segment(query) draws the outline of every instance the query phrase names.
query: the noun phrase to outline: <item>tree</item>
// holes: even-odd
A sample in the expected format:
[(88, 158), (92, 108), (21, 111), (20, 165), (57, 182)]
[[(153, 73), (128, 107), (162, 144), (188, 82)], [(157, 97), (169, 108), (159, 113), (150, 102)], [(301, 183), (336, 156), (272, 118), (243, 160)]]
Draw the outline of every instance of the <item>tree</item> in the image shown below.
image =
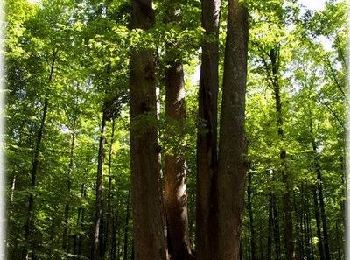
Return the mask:
[(222, 99), (219, 151), (218, 194), (218, 214), (219, 234), (218, 239), (219, 247), (218, 254), (220, 259), (239, 259), (240, 255), (240, 243), (241, 225), (245, 186), (245, 176), (248, 168), (247, 155), (247, 146), (244, 131), (245, 109), (245, 100), (247, 73), (248, 45), (248, 10), (244, 3), (234, 0), (230, 0), (228, 8), (228, 23), (225, 53)]
[[(174, 40), (167, 42), (166, 53), (167, 51), (165, 74), (165, 116), (166, 122), (165, 137), (169, 142), (174, 144), (169, 150), (165, 152), (164, 175), (164, 202), (166, 215), (167, 235), (168, 248), (171, 259), (192, 259), (191, 247), (188, 229), (186, 178), (185, 141), (184, 143), (185, 133), (186, 108), (185, 95), (186, 95), (183, 66), (177, 42)], [(169, 2), (166, 19), (166, 24), (171, 26), (174, 23), (179, 22), (182, 16), (176, 14), (176, 10), (179, 6), (179, 2)]]
[[(130, 64), (130, 124), (131, 186), (131, 193), (135, 256), (135, 260), (142, 259), (148, 259), (152, 260), (163, 259), (167, 259), (167, 253), (165, 237), (165, 224), (162, 205), (162, 189), (160, 175), (160, 159), (159, 155), (160, 149), (158, 143), (157, 114), (157, 102), (155, 68), (155, 54), (152, 48), (144, 46), (136, 46), (131, 49)], [(132, 2), (132, 12), (131, 27), (135, 29), (148, 30), (154, 25), (154, 16), (152, 8), (152, 1), (135, 1)]]
[(200, 74), (199, 107), (199, 116), (197, 146), (197, 181), (196, 224), (196, 239), (197, 243), (196, 250), (197, 259), (210, 259), (214, 260), (218, 257), (217, 252), (218, 246), (217, 231), (218, 227), (217, 214), (218, 207), (217, 196), (217, 180), (218, 162), (217, 139), (217, 103), (219, 87), (219, 28), (220, 8), (221, 2), (218, 0), (201, 0), (201, 6), (202, 14), (201, 18), (202, 26), (205, 30), (202, 48)]

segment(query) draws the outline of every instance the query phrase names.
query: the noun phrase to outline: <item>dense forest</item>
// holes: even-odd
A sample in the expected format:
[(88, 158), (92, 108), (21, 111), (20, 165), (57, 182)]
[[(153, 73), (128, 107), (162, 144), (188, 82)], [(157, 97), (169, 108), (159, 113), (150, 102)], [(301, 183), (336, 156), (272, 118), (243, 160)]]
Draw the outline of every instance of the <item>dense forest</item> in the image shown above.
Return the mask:
[(328, 0), (321, 9), (312, 9), (297, 0), (146, 0), (5, 0), (6, 16), (5, 60), (6, 64), (6, 123), (5, 127), (7, 259), (178, 260), (288, 260), (345, 259), (345, 156), (346, 10), (346, 1)]

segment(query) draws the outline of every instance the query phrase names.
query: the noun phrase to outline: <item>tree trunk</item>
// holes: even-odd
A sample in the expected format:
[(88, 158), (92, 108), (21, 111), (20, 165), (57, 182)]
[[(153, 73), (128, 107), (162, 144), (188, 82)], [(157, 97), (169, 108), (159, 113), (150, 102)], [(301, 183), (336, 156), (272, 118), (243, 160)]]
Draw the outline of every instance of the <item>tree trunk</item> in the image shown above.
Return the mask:
[(166, 79), (165, 86), (166, 90), (165, 103), (165, 114), (167, 122), (165, 135), (168, 141), (175, 140), (177, 147), (172, 147), (165, 155), (164, 179), (165, 187), (164, 199), (165, 205), (168, 235), (168, 243), (169, 253), (172, 259), (176, 260), (189, 259), (191, 255), (190, 241), (188, 231), (187, 203), (186, 184), (186, 162), (184, 156), (185, 143), (183, 143), (186, 112), (185, 103), (185, 91), (183, 65), (179, 62), (170, 62), (169, 66), (166, 71)]
[[(162, 192), (162, 185), (160, 171), (160, 148), (158, 142), (157, 115), (157, 103), (155, 65), (155, 54), (153, 49), (142, 47), (132, 47), (130, 61), (130, 151), (131, 163), (130, 167), (131, 171), (131, 195), (133, 219), (133, 226), (135, 249), (135, 260), (163, 260), (168, 258), (167, 253), (165, 234), (165, 225)], [(132, 0), (132, 12), (131, 25), (132, 29), (139, 29), (148, 30), (154, 25), (154, 17), (151, 0)]]
[(128, 238), (129, 228), (130, 210), (130, 192), (129, 192), (127, 200), (126, 216), (124, 228), (124, 234), (123, 251), (123, 260), (127, 260), (128, 258), (128, 243), (129, 239)]
[(312, 145), (314, 156), (314, 170), (316, 171), (317, 177), (317, 190), (316, 194), (319, 202), (320, 214), (322, 224), (322, 228), (324, 251), (325, 257), (327, 260), (331, 259), (331, 258), (328, 239), (327, 216), (326, 215), (324, 198), (323, 193), (323, 189), (322, 174), (317, 151), (317, 145), (315, 140), (313, 137), (312, 141)]
[(272, 194), (272, 217), (273, 228), (275, 247), (275, 258), (276, 260), (280, 260), (281, 258), (281, 251), (280, 232), (279, 221), (278, 212), (276, 195), (274, 194)]
[(115, 210), (112, 205), (114, 196), (113, 197), (112, 186), (112, 168), (111, 170), (112, 162), (112, 157), (113, 149), (112, 151), (114, 141), (115, 127), (115, 119), (113, 119), (112, 122), (111, 138), (110, 140), (108, 156), (108, 187), (107, 210), (107, 219), (106, 250), (108, 253), (110, 260), (115, 259), (116, 251), (116, 245), (115, 241), (116, 241), (116, 214)]
[(272, 258), (272, 247), (273, 229), (273, 208), (272, 193), (270, 193), (269, 200), (269, 220), (268, 233), (267, 250), (267, 260), (271, 260)]
[(313, 190), (314, 208), (316, 222), (317, 228), (317, 235), (319, 240), (318, 243), (319, 250), (320, 260), (326, 260), (325, 255), (323, 241), (321, 226), (320, 214), (318, 197), (317, 193), (317, 189), (314, 185)]
[(228, 11), (228, 28), (226, 41), (223, 84), (219, 153), (218, 194), (219, 209), (218, 214), (219, 230), (218, 228), (219, 235), (218, 239), (219, 249), (218, 253), (219, 259), (232, 260), (238, 260), (240, 249), (240, 238), (246, 173), (248, 166), (246, 155), (247, 151), (244, 129), (245, 113), (245, 99), (247, 74), (248, 30), (248, 11), (244, 4), (237, 0), (229, 0)]
[(40, 149), (43, 135), (45, 126), (48, 108), (48, 99), (46, 96), (44, 105), (42, 118), (40, 123), (40, 127), (39, 127), (37, 140), (35, 146), (32, 166), (31, 171), (31, 188), (32, 190), (29, 195), (28, 202), (28, 213), (24, 229), (25, 233), (25, 239), (26, 245), (23, 254), (22, 259), (29, 258), (29, 251), (32, 250), (31, 255), (32, 260), (36, 258), (34, 251), (34, 243), (33, 239), (34, 225), (34, 198), (33, 193), (36, 186), (36, 181), (39, 164)]
[[(173, 260), (178, 260), (189, 259), (192, 255), (188, 227), (186, 180), (185, 144), (184, 139), (186, 133), (185, 128), (186, 112), (184, 72), (180, 54), (176, 42), (167, 42), (166, 53), (165, 88), (165, 116), (166, 120), (165, 137), (169, 144), (169, 148), (165, 153), (164, 180), (165, 187), (164, 194), (164, 202), (166, 214), (167, 232), (167, 238), (169, 254)], [(181, 14), (177, 14), (177, 9), (181, 2), (169, 0), (167, 4), (165, 23), (170, 24), (180, 22)]]
[(251, 171), (248, 175), (248, 192), (247, 190), (248, 196), (248, 200), (247, 204), (249, 220), (250, 241), (250, 258), (251, 260), (255, 260), (257, 258), (256, 255), (256, 235), (255, 230), (253, 213), (252, 198), (252, 174)]
[(201, 0), (202, 16), (201, 18), (202, 26), (205, 30), (205, 37), (202, 44), (202, 49), (200, 75), (199, 104), (199, 121), (197, 145), (197, 179), (196, 220), (196, 258), (199, 260), (213, 260), (218, 259), (217, 253), (218, 249), (218, 234), (217, 232), (218, 228), (217, 213), (218, 209), (217, 198), (217, 173), (218, 169), (217, 132), (217, 103), (219, 84), (219, 28), (220, 10), (221, 0)]
[[(28, 212), (26, 221), (24, 229), (25, 235), (24, 239), (25, 241), (25, 247), (22, 253), (22, 260), (29, 256), (29, 252), (31, 249), (31, 256), (33, 260), (37, 258), (36, 257), (34, 251), (35, 242), (33, 241), (34, 233), (33, 235), (34, 229), (34, 198), (33, 193), (36, 187), (36, 182), (38, 170), (39, 169), (41, 144), (44, 132), (49, 103), (48, 94), (46, 94), (44, 102), (43, 112), (38, 133), (37, 139), (35, 145), (32, 164), (31, 173), (31, 188), (32, 190), (29, 195), (28, 200)], [(48, 79), (48, 84), (52, 84), (54, 73), (54, 68), (56, 59), (57, 51), (53, 50), (52, 56), (52, 60), (50, 69), (50, 73)]]
[(93, 231), (92, 242), (92, 247), (91, 258), (95, 260), (101, 259), (102, 255), (101, 240), (101, 233), (100, 229), (102, 225), (101, 220), (102, 222), (102, 215), (103, 207), (102, 203), (103, 181), (103, 163), (105, 155), (104, 146), (106, 141), (105, 137), (105, 133), (106, 121), (105, 113), (103, 110), (100, 132), (99, 148), (98, 155), (98, 160), (96, 180), (95, 189), (95, 210)]
[(71, 183), (71, 174), (73, 170), (74, 164), (74, 159), (75, 139), (75, 130), (73, 126), (73, 130), (71, 143), (70, 158), (67, 175), (67, 194), (68, 196), (67, 201), (65, 206), (64, 221), (64, 228), (62, 242), (62, 246), (64, 251), (68, 254), (69, 252), (69, 235), (68, 237), (69, 231), (68, 224), (70, 207), (70, 203)]
[[(291, 179), (287, 172), (285, 158), (286, 160), (286, 151), (282, 146), (280, 149), (281, 169), (281, 173), (283, 181), (285, 185), (285, 190), (283, 195), (284, 223), (284, 243), (286, 252), (286, 256), (288, 260), (295, 259), (293, 230), (292, 215), (291, 187)], [(284, 127), (280, 89), (278, 70), (279, 68), (279, 48), (278, 46), (275, 48), (270, 50), (269, 56), (271, 64), (271, 68), (272, 76), (271, 80), (275, 98), (276, 112), (277, 122), (277, 132), (278, 136), (281, 141), (284, 139)]]

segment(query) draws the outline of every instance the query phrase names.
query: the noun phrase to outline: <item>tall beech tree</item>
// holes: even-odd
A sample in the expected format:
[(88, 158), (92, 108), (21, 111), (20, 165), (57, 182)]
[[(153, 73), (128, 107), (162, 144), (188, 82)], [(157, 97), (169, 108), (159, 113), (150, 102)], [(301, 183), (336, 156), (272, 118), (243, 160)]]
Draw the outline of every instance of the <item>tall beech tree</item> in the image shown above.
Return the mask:
[[(131, 193), (135, 259), (138, 260), (156, 260), (167, 259), (167, 250), (165, 236), (165, 228), (164, 211), (162, 201), (162, 191), (160, 171), (160, 148), (158, 142), (157, 115), (157, 102), (155, 66), (155, 50), (148, 46), (133, 46), (131, 50), (130, 63), (130, 149), (131, 163), (130, 167), (131, 173)], [(131, 27), (135, 29), (140, 29), (144, 31), (151, 29), (154, 24), (154, 16), (151, 0), (132, 0), (132, 6)]]
[(246, 139), (244, 131), (245, 113), (245, 100), (247, 76), (248, 44), (249, 33), (248, 14), (247, 6), (239, 0), (230, 0), (228, 7), (228, 19), (224, 66), (220, 128), (219, 157), (218, 186), (218, 250), (218, 259), (238, 260), (240, 257), (240, 240), (246, 173), (248, 168)]

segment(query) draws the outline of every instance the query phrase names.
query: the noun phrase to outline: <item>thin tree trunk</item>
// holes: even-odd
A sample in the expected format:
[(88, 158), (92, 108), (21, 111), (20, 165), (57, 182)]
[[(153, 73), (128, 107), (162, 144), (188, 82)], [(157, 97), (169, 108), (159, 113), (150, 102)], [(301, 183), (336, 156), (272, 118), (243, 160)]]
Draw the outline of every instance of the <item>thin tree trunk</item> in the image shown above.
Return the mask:
[(273, 228), (275, 247), (275, 259), (277, 260), (281, 259), (281, 251), (280, 232), (279, 221), (278, 212), (276, 195), (274, 194), (272, 194), (272, 218)]
[[(48, 94), (46, 94), (44, 102), (43, 112), (40, 124), (38, 131), (37, 138), (35, 145), (30, 176), (31, 176), (31, 186), (30, 186), (32, 190), (29, 195), (28, 200), (28, 204), (27, 217), (24, 229), (25, 236), (24, 237), (25, 243), (25, 247), (22, 253), (22, 259), (29, 258), (29, 251), (31, 251), (31, 257), (33, 260), (37, 258), (34, 251), (35, 243), (33, 240), (34, 234), (33, 235), (34, 229), (34, 217), (35, 219), (34, 210), (34, 198), (33, 193), (36, 187), (36, 181), (39, 167), (40, 159), (40, 155), (41, 145), (45, 127), (49, 103)], [(50, 68), (50, 73), (48, 79), (48, 85), (53, 81), (55, 60), (56, 60), (57, 51), (53, 50), (51, 67)]]
[[(75, 235), (74, 240), (74, 254), (77, 255), (81, 255), (82, 239), (80, 233), (79, 235)], [(78, 209), (77, 224), (76, 222), (78, 230), (83, 230), (84, 212), (84, 210), (82, 206), (81, 205)], [(80, 194), (80, 198), (83, 199), (87, 198), (86, 197), (85, 185), (83, 184), (81, 184)]]
[(127, 200), (126, 216), (124, 228), (124, 234), (123, 251), (123, 260), (127, 260), (128, 258), (128, 245), (129, 237), (128, 239), (129, 228), (130, 210), (130, 192), (129, 192)]
[[(286, 151), (282, 146), (280, 149), (280, 155), (282, 170), (281, 169), (282, 177), (283, 181), (285, 185), (285, 190), (283, 195), (284, 223), (284, 242), (286, 253), (287, 260), (295, 259), (294, 243), (294, 239), (292, 217), (292, 212), (291, 189), (291, 179), (287, 171), (285, 159), (286, 159)], [(277, 133), (280, 140), (284, 140), (284, 127), (280, 89), (278, 70), (279, 68), (279, 49), (278, 45), (275, 49), (271, 49), (269, 55), (271, 66), (272, 77), (271, 80), (273, 87), (274, 94), (275, 98), (276, 111), (277, 123)]]
[[(165, 226), (162, 192), (162, 186), (160, 170), (160, 148), (158, 142), (157, 115), (157, 103), (155, 65), (155, 54), (153, 49), (142, 47), (132, 47), (130, 61), (130, 131), (131, 183), (131, 196), (133, 219), (133, 226), (135, 249), (135, 260), (163, 260), (168, 258), (167, 253)], [(154, 24), (154, 15), (152, 7), (152, 0), (132, 0), (132, 9), (131, 28), (136, 29), (147, 30), (152, 28)]]
[(306, 206), (305, 210), (306, 216), (306, 243), (307, 255), (307, 259), (311, 260), (315, 259), (313, 258), (312, 241), (312, 230), (311, 223), (310, 212), (309, 210), (310, 206), (308, 198), (306, 198)]
[(323, 191), (323, 187), (322, 174), (317, 151), (317, 145), (315, 140), (314, 137), (312, 141), (312, 145), (314, 156), (314, 161), (315, 169), (317, 176), (317, 196), (319, 201), (320, 213), (321, 221), (322, 223), (323, 239), (325, 258), (328, 260), (332, 259), (331, 258), (328, 239), (327, 217), (326, 215), (324, 198)]
[(71, 143), (70, 158), (67, 175), (67, 192), (68, 196), (67, 201), (65, 206), (64, 221), (64, 226), (63, 237), (62, 246), (64, 251), (68, 254), (69, 252), (69, 235), (68, 237), (69, 232), (68, 223), (70, 207), (70, 203), (71, 183), (71, 174), (73, 170), (74, 164), (74, 159), (75, 139), (75, 127), (73, 127), (73, 130)]
[(26, 247), (24, 253), (23, 259), (28, 258), (29, 256), (29, 251), (32, 250), (31, 255), (32, 259), (36, 259), (34, 252), (33, 238), (34, 226), (34, 211), (33, 213), (34, 205), (34, 199), (33, 192), (36, 186), (36, 181), (39, 163), (39, 160), (41, 143), (45, 126), (48, 108), (48, 98), (46, 97), (44, 105), (43, 113), (39, 129), (37, 141), (35, 147), (33, 160), (31, 172), (31, 189), (34, 189), (30, 193), (28, 200), (28, 213), (26, 222), (24, 230), (25, 230), (25, 235)]
[(229, 0), (228, 11), (228, 26), (226, 42), (223, 83), (219, 153), (218, 192), (218, 199), (219, 211), (218, 209), (219, 235), (218, 240), (219, 248), (218, 253), (219, 259), (232, 260), (239, 260), (241, 226), (244, 197), (245, 183), (245, 177), (248, 166), (246, 155), (247, 151), (244, 129), (245, 113), (245, 100), (247, 73), (248, 31), (248, 11), (244, 3), (237, 0)]
[(217, 140), (217, 109), (219, 82), (219, 25), (221, 0), (201, 0), (201, 7), (202, 11), (201, 20), (202, 26), (205, 30), (205, 37), (202, 44), (200, 75), (199, 104), (199, 121), (197, 145), (197, 184), (196, 191), (197, 195), (196, 202), (196, 258), (199, 260), (213, 260), (218, 259), (218, 231), (218, 223), (217, 214), (218, 210), (217, 191), (218, 157)]
[(323, 242), (323, 238), (321, 228), (320, 214), (319, 207), (318, 197), (317, 193), (317, 189), (314, 185), (313, 189), (313, 193), (314, 205), (315, 216), (317, 228), (317, 235), (319, 240), (318, 243), (320, 258), (320, 260), (324, 260), (326, 259), (325, 256)]
[(108, 156), (108, 189), (107, 210), (107, 219), (106, 250), (108, 253), (110, 260), (115, 259), (115, 250), (116, 244), (112, 241), (115, 241), (116, 237), (115, 226), (116, 225), (115, 220), (116, 220), (115, 215), (115, 211), (112, 204), (113, 202), (112, 181), (112, 171), (111, 167), (112, 161), (112, 150), (114, 141), (115, 127), (115, 119), (113, 119), (112, 122), (111, 138), (110, 140)]
[(247, 204), (249, 220), (250, 242), (250, 258), (251, 260), (255, 260), (256, 258), (256, 235), (255, 230), (253, 213), (252, 198), (252, 175), (251, 171), (248, 175), (248, 188), (247, 192), (248, 196), (248, 200)]
[(272, 194), (270, 194), (269, 199), (269, 220), (268, 233), (267, 250), (267, 260), (271, 260), (272, 258), (272, 246), (273, 228), (273, 216), (272, 199)]
[(100, 132), (99, 148), (98, 155), (98, 160), (96, 180), (95, 189), (95, 204), (94, 223), (93, 228), (92, 245), (91, 258), (95, 260), (101, 259), (102, 255), (101, 240), (101, 231), (100, 231), (102, 224), (102, 215), (103, 207), (102, 203), (103, 181), (103, 163), (105, 154), (104, 147), (106, 141), (105, 137), (106, 119), (105, 115), (105, 111), (103, 111)]
[(118, 237), (117, 230), (118, 218), (118, 214), (116, 213), (112, 222), (112, 235), (110, 249), (109, 253), (110, 257), (110, 260), (116, 260), (118, 256), (117, 255), (117, 235)]

